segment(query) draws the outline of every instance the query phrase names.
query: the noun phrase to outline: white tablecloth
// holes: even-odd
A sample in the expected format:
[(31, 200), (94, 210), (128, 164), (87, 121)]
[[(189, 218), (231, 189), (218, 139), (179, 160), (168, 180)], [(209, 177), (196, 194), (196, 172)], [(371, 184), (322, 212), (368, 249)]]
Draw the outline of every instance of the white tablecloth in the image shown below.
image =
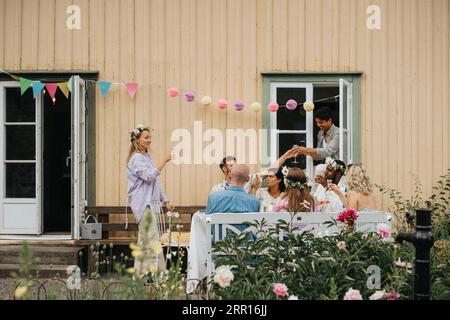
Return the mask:
[(201, 212), (197, 212), (192, 216), (190, 235), (190, 241), (188, 251), (188, 261), (187, 280), (186, 291), (188, 294), (192, 293), (200, 281), (207, 276), (207, 257), (208, 253), (207, 250), (208, 233), (211, 233), (210, 225), (207, 225), (205, 219), (205, 214)]

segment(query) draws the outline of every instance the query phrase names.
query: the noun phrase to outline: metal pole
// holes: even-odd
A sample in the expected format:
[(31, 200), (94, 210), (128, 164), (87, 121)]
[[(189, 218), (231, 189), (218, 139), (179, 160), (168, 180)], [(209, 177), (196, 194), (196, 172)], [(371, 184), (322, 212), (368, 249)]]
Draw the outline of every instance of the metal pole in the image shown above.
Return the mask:
[(416, 212), (416, 233), (399, 233), (396, 238), (396, 242), (400, 242), (405, 241), (413, 243), (416, 249), (414, 284), (414, 296), (415, 300), (430, 300), (430, 250), (433, 244), (431, 217), (432, 210), (427, 209), (418, 209)]

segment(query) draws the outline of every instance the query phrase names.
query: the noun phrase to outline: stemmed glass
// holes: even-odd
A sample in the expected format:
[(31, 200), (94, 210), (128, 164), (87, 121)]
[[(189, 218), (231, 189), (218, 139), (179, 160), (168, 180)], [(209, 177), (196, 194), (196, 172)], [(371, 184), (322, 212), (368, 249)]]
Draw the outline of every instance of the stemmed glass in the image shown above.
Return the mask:
[[(296, 164), (300, 163), (299, 162), (298, 163), (296, 159), (297, 157), (295, 154), (294, 161), (291, 163)], [(291, 147), (294, 149), (299, 147), (299, 145), (295, 144)]]

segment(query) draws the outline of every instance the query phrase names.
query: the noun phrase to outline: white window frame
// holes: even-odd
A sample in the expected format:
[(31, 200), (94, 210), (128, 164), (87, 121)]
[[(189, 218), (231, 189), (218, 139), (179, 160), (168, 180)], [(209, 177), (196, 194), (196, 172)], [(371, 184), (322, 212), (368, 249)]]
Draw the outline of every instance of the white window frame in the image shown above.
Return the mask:
[(72, 204), (72, 236), (75, 240), (80, 238), (80, 226), (81, 222), (84, 217), (84, 210), (87, 205), (86, 194), (86, 186), (87, 182), (86, 177), (86, 96), (86, 82), (79, 76), (73, 76), (72, 81), (72, 99), (71, 104), (72, 108), (72, 134), (71, 138), (72, 144), (71, 160), (72, 174), (72, 194), (71, 198)]
[[(35, 105), (36, 109), (35, 116), (35, 122), (18, 122), (6, 123), (5, 88), (20, 88), (19, 82), (13, 81), (7, 82), (0, 82), (0, 141), (0, 229), (0, 234), (37, 235), (42, 234), (42, 221), (43, 217), (42, 212), (42, 109), (41, 105), (42, 103), (41, 95), (38, 95), (35, 100)], [(6, 155), (5, 151), (6, 145), (6, 125), (35, 125), (36, 145), (36, 160), (15, 160), (9, 161), (5, 160)], [(5, 163), (35, 163), (36, 177), (35, 198), (5, 198), (6, 187)], [(3, 226), (4, 210), (4, 204), (14, 204), (35, 205), (35, 223), (33, 228), (15, 228), (9, 229)], [(32, 90), (30, 87), (28, 90)]]
[[(305, 130), (279, 130), (277, 127), (277, 112), (271, 112), (270, 117), (271, 153), (271, 159), (272, 163), (280, 157), (279, 152), (279, 134), (306, 134), (306, 147), (313, 148), (313, 143), (314, 139), (313, 134), (313, 116), (312, 112), (306, 112), (306, 126)], [(277, 88), (304, 88), (306, 91), (306, 101), (313, 101), (313, 83), (295, 82), (270, 82), (270, 102), (277, 102)], [(309, 177), (313, 177), (313, 159), (310, 157), (306, 157), (306, 173)]]
[[(340, 136), (339, 155), (340, 159), (344, 161), (347, 165), (353, 163), (353, 83), (343, 79), (339, 79), (339, 124)], [(344, 158), (344, 132), (347, 136), (347, 158)], [(346, 109), (347, 117), (347, 127), (344, 127), (344, 109)], [(346, 89), (347, 96), (346, 94), (347, 99), (344, 102), (344, 93)]]

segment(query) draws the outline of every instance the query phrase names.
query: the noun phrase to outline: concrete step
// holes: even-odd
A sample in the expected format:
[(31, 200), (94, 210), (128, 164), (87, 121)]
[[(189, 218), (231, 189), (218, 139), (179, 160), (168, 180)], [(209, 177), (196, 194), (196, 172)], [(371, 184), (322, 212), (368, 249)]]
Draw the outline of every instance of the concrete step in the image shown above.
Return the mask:
[[(48, 265), (45, 264), (36, 266), (38, 269), (32, 271), (31, 274), (33, 277), (44, 278), (48, 278), (57, 277), (66, 278), (70, 275), (67, 274), (67, 269), (70, 265)], [(8, 278), (12, 276), (12, 274), (20, 275), (20, 270), (21, 264), (0, 264), (0, 278)]]

